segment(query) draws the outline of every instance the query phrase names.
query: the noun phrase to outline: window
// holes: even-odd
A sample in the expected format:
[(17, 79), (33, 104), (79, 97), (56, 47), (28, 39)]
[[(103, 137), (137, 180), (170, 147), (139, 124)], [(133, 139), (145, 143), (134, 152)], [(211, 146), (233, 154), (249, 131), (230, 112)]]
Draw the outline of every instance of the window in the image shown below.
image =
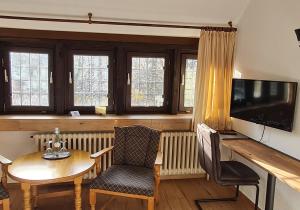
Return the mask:
[(8, 111), (33, 111), (44, 112), (49, 111), (53, 108), (52, 103), (52, 94), (51, 96), (52, 88), (52, 72), (50, 69), (50, 52), (30, 51), (15, 49), (17, 50), (10, 50), (8, 54), (9, 63), (8, 67), (9, 70), (5, 72), (6, 89), (8, 94), (6, 94), (6, 102)]
[(188, 54), (184, 54), (182, 57), (181, 77), (180, 92), (180, 103), (179, 108), (180, 106), (180, 111), (191, 112), (194, 105), (195, 84), (196, 75), (197, 69), (197, 60), (196, 55)]
[(166, 56), (158, 54), (146, 55), (137, 55), (130, 55), (128, 60), (129, 64), (129, 71), (127, 76), (128, 96), (128, 109), (131, 111), (156, 111), (165, 109), (167, 100), (165, 100), (167, 83), (166, 81), (168, 76), (166, 73)]
[[(118, 41), (120, 36), (113, 36), (111, 41), (106, 41), (107, 35), (101, 38), (86, 36), (86, 41), (81, 34), (80, 40), (68, 39), (51, 39), (37, 38), (38, 34), (30, 38), (0, 37), (0, 114), (55, 114), (62, 115), (76, 110), (83, 114), (95, 114), (95, 106), (106, 107), (107, 114), (176, 114), (181, 112), (192, 111), (194, 96), (195, 77), (197, 61), (196, 62), (197, 45), (190, 39), (183, 42), (178, 39), (161, 41), (161, 38), (153, 37), (149, 41), (141, 42), (146, 37), (123, 37), (124, 41)], [(126, 43), (125, 38), (131, 40)]]
[(69, 72), (69, 84), (71, 84), (73, 89), (72, 94), (71, 92), (72, 107), (83, 112), (85, 111), (90, 112), (94, 112), (94, 106), (103, 106), (111, 108), (111, 97), (112, 88), (110, 84), (111, 80), (110, 65), (110, 56), (93, 52), (95, 53), (86, 54), (76, 53), (76, 52), (72, 54), (72, 58), (73, 62), (72, 67), (73, 67), (72, 72)]

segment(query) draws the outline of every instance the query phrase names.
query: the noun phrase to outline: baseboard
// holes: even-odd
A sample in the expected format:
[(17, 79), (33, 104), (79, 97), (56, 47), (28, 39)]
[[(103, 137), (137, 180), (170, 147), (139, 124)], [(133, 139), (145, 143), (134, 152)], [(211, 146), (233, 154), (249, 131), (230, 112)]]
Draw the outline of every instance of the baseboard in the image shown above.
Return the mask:
[(202, 174), (195, 174), (179, 175), (164, 175), (160, 177), (162, 181), (163, 180), (169, 180), (184, 179), (193, 179), (202, 178), (206, 177), (206, 174), (204, 173), (200, 173)]

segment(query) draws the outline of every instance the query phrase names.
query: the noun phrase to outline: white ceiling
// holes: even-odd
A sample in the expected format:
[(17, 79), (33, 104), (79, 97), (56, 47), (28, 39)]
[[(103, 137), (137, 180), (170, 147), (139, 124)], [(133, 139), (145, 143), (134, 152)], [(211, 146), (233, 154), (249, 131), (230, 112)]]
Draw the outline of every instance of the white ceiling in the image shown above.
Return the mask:
[(92, 12), (96, 19), (112, 19), (144, 21), (167, 22), (197, 24), (203, 24), (207, 23), (212, 24), (222, 24), (226, 23), (230, 20), (237, 22), (247, 5), (249, 0), (150, 0), (146, 1), (142, 0), (2, 0), (0, 3), (0, 13), (4, 14), (37, 15), (56, 16), (81, 17), (86, 16), (88, 12)]

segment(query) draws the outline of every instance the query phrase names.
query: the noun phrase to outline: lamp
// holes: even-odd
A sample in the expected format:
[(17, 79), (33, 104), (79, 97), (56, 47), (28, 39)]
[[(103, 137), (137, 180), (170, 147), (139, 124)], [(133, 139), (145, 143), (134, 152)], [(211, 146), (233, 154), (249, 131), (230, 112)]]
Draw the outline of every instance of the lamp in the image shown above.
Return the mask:
[(297, 29), (295, 30), (299, 44), (300, 47), (300, 29)]

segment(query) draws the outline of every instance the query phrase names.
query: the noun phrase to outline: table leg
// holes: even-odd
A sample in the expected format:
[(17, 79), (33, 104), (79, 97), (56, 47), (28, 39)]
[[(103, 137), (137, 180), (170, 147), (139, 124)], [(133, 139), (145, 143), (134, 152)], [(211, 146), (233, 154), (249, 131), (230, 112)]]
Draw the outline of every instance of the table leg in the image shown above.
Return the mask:
[(75, 178), (74, 182), (75, 186), (75, 210), (82, 210), (81, 192), (81, 189), (82, 177), (77, 177), (79, 178)]
[(31, 188), (30, 184), (26, 183), (21, 183), (21, 188), (23, 191), (24, 208), (24, 210), (31, 210)]
[(265, 210), (273, 210), (274, 202), (275, 191), (276, 181), (276, 177), (271, 174), (268, 174), (267, 187), (266, 195), (265, 206)]
[(37, 202), (38, 190), (38, 186), (37, 185), (33, 185), (32, 188), (32, 203), (34, 208), (37, 208)]

